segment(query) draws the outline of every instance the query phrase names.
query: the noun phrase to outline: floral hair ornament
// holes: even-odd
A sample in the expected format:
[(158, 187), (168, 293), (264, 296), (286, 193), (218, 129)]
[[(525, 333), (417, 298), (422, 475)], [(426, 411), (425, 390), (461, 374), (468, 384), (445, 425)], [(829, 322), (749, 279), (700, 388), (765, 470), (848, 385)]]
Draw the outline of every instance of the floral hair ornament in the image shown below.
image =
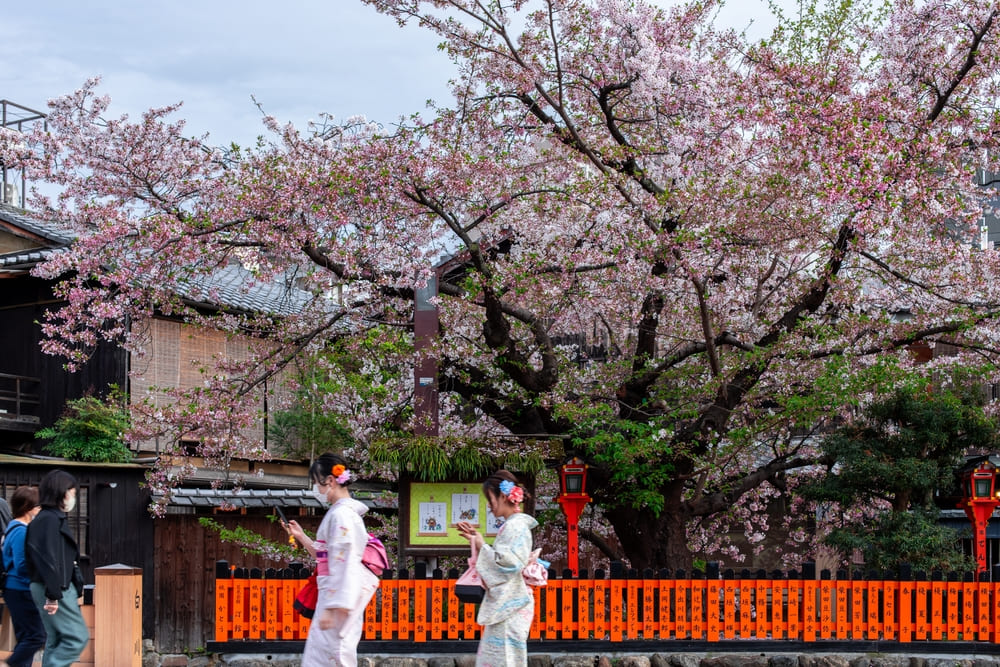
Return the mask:
[(331, 473), (334, 477), (336, 482), (341, 485), (346, 484), (351, 478), (351, 473), (343, 464), (337, 464), (332, 468)]
[(523, 500), (523, 489), (508, 480), (503, 480), (499, 485), (500, 490), (511, 502), (518, 503)]

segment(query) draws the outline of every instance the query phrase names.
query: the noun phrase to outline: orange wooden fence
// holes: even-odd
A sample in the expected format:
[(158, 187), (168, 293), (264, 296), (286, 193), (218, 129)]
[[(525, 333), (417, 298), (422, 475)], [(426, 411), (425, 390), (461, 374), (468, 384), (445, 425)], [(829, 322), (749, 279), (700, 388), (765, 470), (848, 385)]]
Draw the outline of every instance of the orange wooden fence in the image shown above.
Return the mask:
[[(826, 640), (973, 641), (1000, 643), (1000, 582), (975, 582), (970, 575), (929, 580), (893, 580), (840, 573), (834, 581), (825, 570), (818, 580), (806, 566), (804, 576), (745, 572), (717, 577), (668, 578), (665, 572), (607, 578), (599, 570), (594, 578), (550, 578), (547, 586), (535, 589), (535, 621), (531, 627), (530, 639), (665, 640), (669, 639), (717, 641), (748, 638), (813, 642)], [(402, 570), (403, 578), (385, 576), (365, 613), (364, 640), (405, 640), (417, 642), (478, 638), (480, 629), (475, 620), (476, 605), (459, 602), (452, 594), (455, 579), (443, 579), (439, 570), (431, 577), (408, 577)], [(215, 640), (221, 642), (248, 640), (304, 640), (310, 623), (292, 609), (307, 570), (244, 570), (217, 562)]]

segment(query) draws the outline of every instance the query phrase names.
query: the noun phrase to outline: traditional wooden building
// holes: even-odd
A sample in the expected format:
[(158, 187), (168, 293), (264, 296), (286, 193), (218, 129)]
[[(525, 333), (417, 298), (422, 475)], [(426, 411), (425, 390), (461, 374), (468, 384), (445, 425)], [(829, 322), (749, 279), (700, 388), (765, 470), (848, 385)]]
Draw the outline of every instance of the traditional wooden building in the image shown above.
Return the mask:
[[(52, 468), (65, 468), (80, 480), (80, 503), (71, 520), (80, 542), (85, 580), (93, 584), (93, 568), (120, 563), (144, 569), (144, 638), (151, 638), (160, 651), (180, 651), (201, 647), (212, 637), (215, 560), (223, 559), (252, 565), (270, 566), (259, 558), (241, 555), (238, 548), (221, 542), (217, 533), (202, 527), (197, 519), (209, 515), (228, 528), (240, 526), (277, 538), (279, 529), (267, 516), (279, 504), (311, 523), (319, 505), (304, 495), (307, 465), (296, 460), (266, 463), (234, 462), (233, 472), (245, 474), (248, 490), (239, 498), (230, 491), (208, 489), (220, 481), (219, 473), (202, 468), (171, 501), (165, 518), (153, 519), (148, 509), (153, 499), (144, 484), (146, 472), (170, 448), (155, 440), (137, 446), (132, 463), (114, 465), (73, 462), (49, 457), (34, 433), (57, 422), (68, 401), (88, 394), (105, 396), (112, 384), (125, 389), (128, 395), (146, 397), (158, 387), (185, 387), (201, 380), (196, 366), (214, 355), (240, 356), (246, 347), (223, 333), (192, 326), (172, 318), (156, 317), (143, 324), (151, 334), (151, 347), (141, 361), (132, 359), (126, 350), (106, 343), (97, 348), (88, 363), (75, 373), (66, 372), (62, 359), (42, 353), (42, 323), (48, 310), (60, 306), (51, 281), (32, 275), (32, 269), (54, 253), (65, 252), (74, 237), (65, 227), (0, 201), (0, 475), (0, 496), (9, 497), (19, 484), (35, 485)], [(290, 285), (262, 285), (246, 290), (247, 271), (235, 264), (214, 274), (211, 291), (220, 301), (207, 306), (241, 310), (268, 310), (280, 314), (308, 297)], [(261, 431), (265, 427), (268, 405), (262, 404)], [(199, 459), (186, 460), (198, 469)]]
[(61, 252), (72, 240), (71, 234), (59, 226), (28, 214), (7, 204), (0, 203), (0, 321), (4, 322), (0, 330), (0, 449), (28, 452), (34, 450), (34, 433), (38, 428), (53, 424), (63, 410), (67, 400), (92, 392), (103, 392), (110, 384), (126, 387), (128, 358), (124, 351), (105, 344), (98, 346), (89, 363), (76, 373), (68, 373), (63, 369), (64, 360), (41, 353), (42, 330), (40, 325), (47, 310), (57, 302), (50, 282), (31, 275), (30, 270), (53, 253)]

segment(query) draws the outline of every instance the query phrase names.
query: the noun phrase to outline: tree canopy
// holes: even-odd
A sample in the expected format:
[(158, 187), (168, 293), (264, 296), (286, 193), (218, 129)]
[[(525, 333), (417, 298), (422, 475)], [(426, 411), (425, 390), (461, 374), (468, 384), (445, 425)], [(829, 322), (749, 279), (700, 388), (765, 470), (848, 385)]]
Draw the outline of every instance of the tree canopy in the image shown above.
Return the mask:
[[(877, 8), (849, 0), (804, 8), (760, 42), (712, 25), (719, 2), (706, 0), (664, 9), (635, 0), (362, 0), (378, 11), (436, 32), (458, 66), (453, 100), (385, 127), (356, 118), (298, 129), (266, 116), (267, 135), (254, 147), (213, 148), (207, 137), (187, 138), (176, 106), (148, 111), (139, 119), (113, 118), (96, 82), (51, 103), (47, 127), (26, 136), (3, 133), (1, 159), (64, 187), (64, 196), (35, 206), (72, 225), (80, 237), (71, 250), (54, 256), (37, 274), (63, 280), (58, 295), (67, 302), (45, 323), (48, 350), (78, 363), (101, 337), (141, 347), (140, 328), (125, 325), (161, 312), (239, 333), (259, 344), (247, 360), (229, 360), (181, 409), (148, 411), (134, 433), (183, 432), (216, 451), (252, 455), (231, 424), (247, 422), (259, 387), (294, 359), (339, 341), (384, 383), (363, 402), (347, 384), (324, 407), (347, 415), (360, 457), (373, 439), (415, 431), (410, 375), (377, 372), (377, 368), (409, 368), (428, 353), (437, 359), (442, 435), (503, 453), (531, 438), (561, 440), (591, 462), (591, 494), (604, 508), (634, 566), (685, 567), (735, 520), (751, 535), (767, 530), (759, 512), (737, 512), (786, 491), (787, 474), (817, 461), (806, 434), (887, 387), (900, 374), (970, 361), (991, 372), (997, 355), (998, 255), (979, 244), (986, 191), (976, 175), (997, 172), (999, 49), (995, 3), (899, 0)], [(281, 316), (198, 310), (179, 296), (197, 294), (203, 277), (236, 260), (262, 281), (283, 281), (312, 295), (298, 312)], [(369, 336), (411, 332), (414, 292), (436, 275), (440, 333), (430, 349), (394, 345), (375, 355)], [(914, 371), (910, 347), (944, 340), (959, 353)]]
[(996, 421), (984, 413), (985, 396), (981, 387), (971, 385), (957, 388), (902, 387), (867, 406), (859, 418), (823, 438), (819, 448), (827, 457), (832, 473), (808, 486), (808, 495), (819, 500), (848, 506), (860, 502), (880, 502), (897, 513), (918, 507), (931, 508), (935, 506), (935, 492), (949, 490), (954, 484), (954, 475), (967, 451), (988, 452), (996, 446)]
[(799, 487), (799, 494), (826, 504), (824, 513), (833, 528), (823, 540), (838, 549), (846, 560), (857, 551), (862, 552), (867, 568), (894, 569), (905, 563), (920, 571), (973, 571), (976, 566), (956, 548), (956, 532), (938, 522), (937, 496), (946, 497), (957, 484), (956, 474), (967, 452), (990, 452), (996, 447), (996, 420), (984, 413), (985, 393), (976, 382), (935, 388), (927, 383), (898, 387), (893, 393), (868, 405), (857, 419), (822, 438), (819, 447), (828, 460), (828, 473)]

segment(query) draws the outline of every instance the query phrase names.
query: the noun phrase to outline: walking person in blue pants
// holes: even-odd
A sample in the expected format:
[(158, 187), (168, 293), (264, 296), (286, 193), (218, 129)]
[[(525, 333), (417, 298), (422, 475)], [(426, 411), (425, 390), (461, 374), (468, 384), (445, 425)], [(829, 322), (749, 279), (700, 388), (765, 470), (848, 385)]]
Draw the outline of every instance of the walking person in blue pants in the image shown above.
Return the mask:
[(2, 556), (4, 568), (7, 573), (3, 594), (5, 602), (10, 611), (16, 644), (6, 663), (9, 667), (30, 667), (36, 652), (44, 646), (46, 635), (42, 621), (31, 595), (25, 555), (25, 541), (28, 526), (41, 509), (38, 502), (38, 490), (32, 487), (22, 486), (15, 489), (10, 502), (13, 518), (8, 525), (2, 540)]
[(42, 509), (27, 528), (26, 548), (31, 594), (40, 613), (47, 636), (41, 667), (70, 667), (79, 657), (89, 641), (89, 634), (77, 600), (82, 593), (83, 582), (77, 563), (79, 550), (66, 516), (76, 507), (78, 483), (73, 476), (63, 470), (53, 470), (44, 477), (39, 486), (39, 499)]

